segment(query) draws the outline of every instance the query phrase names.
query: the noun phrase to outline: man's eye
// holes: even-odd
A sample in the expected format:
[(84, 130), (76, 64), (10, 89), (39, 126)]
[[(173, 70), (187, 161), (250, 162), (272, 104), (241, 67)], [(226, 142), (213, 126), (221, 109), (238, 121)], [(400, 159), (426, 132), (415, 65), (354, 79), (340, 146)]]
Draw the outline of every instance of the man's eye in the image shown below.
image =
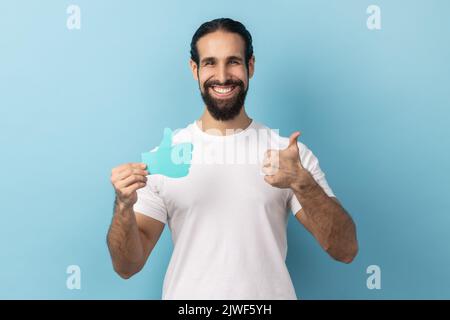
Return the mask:
[(231, 64), (238, 64), (239, 62), (235, 60), (230, 61)]
[(212, 62), (205, 62), (204, 64), (205, 66), (210, 65), (212, 65)]

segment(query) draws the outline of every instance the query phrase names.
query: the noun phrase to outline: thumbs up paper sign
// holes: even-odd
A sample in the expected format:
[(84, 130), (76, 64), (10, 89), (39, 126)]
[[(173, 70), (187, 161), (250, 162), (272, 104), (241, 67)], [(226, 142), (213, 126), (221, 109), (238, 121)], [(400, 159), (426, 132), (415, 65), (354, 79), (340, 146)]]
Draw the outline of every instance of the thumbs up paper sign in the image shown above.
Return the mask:
[(159, 174), (174, 178), (178, 178), (187, 176), (191, 165), (193, 145), (190, 143), (181, 143), (172, 146), (172, 130), (169, 128), (165, 128), (163, 138), (157, 150), (149, 152), (142, 153), (142, 162), (147, 164), (147, 170), (152, 174)]

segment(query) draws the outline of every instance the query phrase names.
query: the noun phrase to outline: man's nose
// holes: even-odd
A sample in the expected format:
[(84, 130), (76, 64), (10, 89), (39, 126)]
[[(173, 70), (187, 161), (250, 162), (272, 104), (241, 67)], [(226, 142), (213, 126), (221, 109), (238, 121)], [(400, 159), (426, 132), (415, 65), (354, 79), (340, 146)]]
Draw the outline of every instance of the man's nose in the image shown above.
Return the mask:
[(220, 64), (218, 68), (217, 79), (222, 84), (226, 82), (229, 78), (227, 66), (223, 64)]

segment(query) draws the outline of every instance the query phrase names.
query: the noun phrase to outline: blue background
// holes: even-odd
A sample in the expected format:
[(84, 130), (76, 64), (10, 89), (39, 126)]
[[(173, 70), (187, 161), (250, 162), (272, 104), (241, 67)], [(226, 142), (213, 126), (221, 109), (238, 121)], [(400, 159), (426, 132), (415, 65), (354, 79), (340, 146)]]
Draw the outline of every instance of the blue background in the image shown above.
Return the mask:
[[(450, 298), (450, 232), (450, 151), (448, 139), (450, 132), (450, 41), (450, 1), (360, 1), (151, 1), (24, 1), (0, 1), (0, 134), (1, 150), (0, 298), (115, 299), (160, 299), (164, 274), (173, 248), (167, 226), (143, 271), (129, 280), (122, 280), (113, 272), (106, 244), (106, 235), (111, 219), (114, 192), (109, 179), (112, 168), (124, 162), (140, 161), (140, 153), (159, 144), (164, 127), (181, 128), (200, 116), (203, 104), (188, 66), (190, 40), (197, 27), (205, 21), (220, 17), (229, 17), (242, 21), (253, 34), (257, 71), (251, 83), (246, 108), (252, 118), (280, 131), (285, 136), (298, 129), (302, 131), (301, 141), (308, 145), (318, 157), (331, 187), (357, 223), (360, 253), (351, 265), (337, 263), (327, 256), (308, 232), (291, 215), (288, 228), (289, 246), (287, 263), (299, 297), (326, 299)], [(371, 3), (381, 6), (382, 30), (368, 31), (366, 9)], [(381, 290), (368, 290), (366, 268), (374, 264), (382, 268)], [(81, 7), (81, 30), (68, 30), (66, 9), (71, 3)], [(81, 290), (68, 290), (66, 268), (73, 264), (81, 267)]]

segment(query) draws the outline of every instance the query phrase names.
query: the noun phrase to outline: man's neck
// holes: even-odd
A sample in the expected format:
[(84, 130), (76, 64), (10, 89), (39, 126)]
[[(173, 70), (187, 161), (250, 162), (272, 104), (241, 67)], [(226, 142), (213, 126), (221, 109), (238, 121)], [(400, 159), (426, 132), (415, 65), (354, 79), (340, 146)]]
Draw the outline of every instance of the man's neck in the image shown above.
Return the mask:
[(239, 129), (243, 130), (247, 128), (251, 124), (252, 120), (246, 113), (244, 107), (243, 107), (238, 115), (234, 118), (230, 120), (225, 121), (221, 121), (214, 119), (205, 106), (205, 110), (200, 118), (197, 123), (202, 130), (203, 131), (210, 131), (210, 133), (215, 134), (215, 133), (223, 135), (230, 134), (230, 131)]

